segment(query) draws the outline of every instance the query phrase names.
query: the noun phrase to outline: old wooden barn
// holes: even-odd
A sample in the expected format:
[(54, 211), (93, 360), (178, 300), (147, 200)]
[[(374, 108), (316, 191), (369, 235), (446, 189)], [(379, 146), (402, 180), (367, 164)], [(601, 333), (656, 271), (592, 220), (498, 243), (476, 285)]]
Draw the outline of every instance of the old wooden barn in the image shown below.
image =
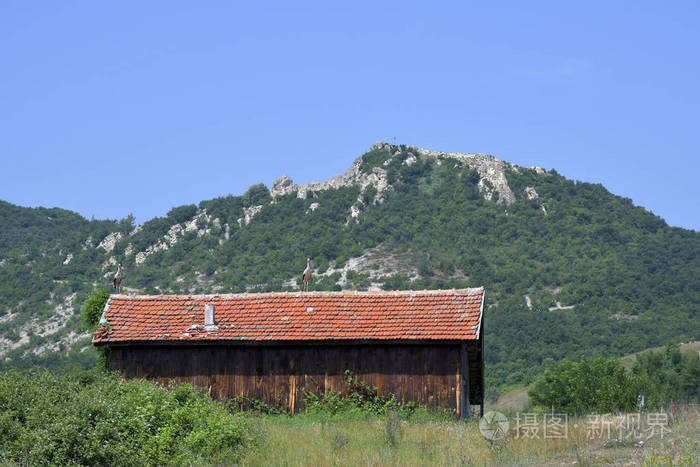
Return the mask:
[(126, 378), (144, 378), (164, 383), (174, 380), (208, 388), (214, 397), (232, 397), (241, 395), (296, 412), (303, 408), (303, 388), (321, 395), (333, 391), (344, 392), (347, 386), (345, 371), (350, 370), (361, 380), (377, 387), (380, 395), (394, 394), (401, 403), (412, 401), (421, 405), (454, 409), (461, 417), (469, 417), (471, 404), (483, 406), (483, 288), (454, 290), (369, 292), (310, 292), (173, 296), (169, 295), (143, 296), (112, 295), (105, 307), (100, 326), (93, 336), (93, 344), (110, 348), (110, 369), (120, 371)]

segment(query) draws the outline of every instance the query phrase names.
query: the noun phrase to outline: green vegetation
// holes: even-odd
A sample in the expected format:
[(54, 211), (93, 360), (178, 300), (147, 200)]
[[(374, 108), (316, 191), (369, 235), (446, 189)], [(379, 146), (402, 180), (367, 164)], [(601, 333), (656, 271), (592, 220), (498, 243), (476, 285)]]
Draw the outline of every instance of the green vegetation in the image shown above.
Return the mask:
[[(81, 318), (84, 328), (93, 333), (97, 328), (106, 304), (109, 298), (108, 294), (102, 290), (100, 290), (88, 298), (84, 303), (81, 314)], [(96, 367), (105, 371), (109, 371), (109, 355), (110, 349), (106, 346), (93, 348), (97, 356), (96, 363)]]
[(326, 395), (316, 394), (307, 390), (304, 397), (305, 411), (303, 417), (310, 420), (327, 421), (380, 419), (386, 417), (409, 421), (435, 421), (454, 420), (455, 416), (451, 411), (432, 409), (417, 406), (412, 402), (400, 405), (394, 395), (381, 397), (377, 393), (377, 388), (357, 379), (350, 371), (346, 370), (345, 374), (347, 378), (347, 395), (343, 396), (335, 391), (331, 391)]
[(85, 328), (91, 332), (93, 332), (97, 327), (101, 318), (105, 305), (109, 298), (109, 294), (100, 289), (100, 291), (90, 296), (84, 303), (81, 314), (82, 322)]
[(697, 402), (700, 397), (700, 364), (696, 351), (682, 354), (678, 345), (668, 344), (664, 351), (650, 351), (639, 354), (631, 372), (625, 369), (620, 360), (599, 358), (590, 361), (584, 357), (578, 362), (564, 360), (548, 368), (536, 381), (534, 387), (529, 393), (533, 404), (545, 410), (551, 409), (572, 414), (601, 413), (632, 411), (641, 407), (642, 399), (645, 410), (659, 410), (668, 406), (670, 401), (674, 400), (678, 403)]
[[(122, 230), (133, 221), (133, 216), (121, 221), (88, 221), (77, 214), (63, 209), (25, 208), (0, 201), (0, 336), (17, 343), (21, 337), (18, 329), (31, 327), (27, 343), (6, 353), (0, 363), (0, 370), (11, 367), (26, 368), (37, 366), (52, 368), (92, 368), (98, 360), (87, 339), (80, 339), (71, 346), (60, 342), (73, 332), (79, 332), (83, 330), (79, 312), (80, 306), (94, 289), (94, 281), (101, 277), (101, 264), (105, 259), (104, 250), (95, 248), (109, 232)], [(45, 332), (43, 324), (54, 317), (55, 307), (60, 304), (74, 310), (67, 318), (65, 326), (54, 333)], [(30, 350), (58, 342), (57, 350), (48, 350), (39, 356)]]
[(592, 413), (616, 413), (636, 410), (641, 387), (641, 381), (626, 371), (619, 360), (599, 358), (589, 361), (584, 356), (579, 362), (563, 361), (545, 370), (544, 374), (536, 381), (534, 389), (530, 393), (533, 404), (547, 410), (552, 408), (559, 413), (581, 414)]
[[(88, 296), (101, 287), (109, 290), (114, 267), (105, 262), (111, 257), (125, 265), (123, 286), (145, 293), (196, 293), (289, 290), (289, 279), (298, 281), (308, 256), (320, 272), (341, 266), (371, 248), (402, 259), (406, 267), (372, 279), (369, 270), (347, 273), (347, 286), (361, 290), (378, 281), (385, 289), (420, 289), (486, 286), (487, 306), (485, 315), (487, 387), (532, 383), (544, 369), (559, 360), (619, 356), (667, 343), (686, 341), (700, 337), (700, 233), (667, 226), (664, 220), (595, 184), (570, 181), (552, 171), (541, 173), (525, 168), (506, 168), (506, 177), (518, 200), (509, 206), (484, 199), (479, 189), (480, 175), (456, 159), (420, 159), (406, 165), (413, 148), (393, 145), (390, 151), (380, 148), (364, 155), (359, 169), (367, 174), (378, 168), (386, 170), (391, 189), (382, 194), (383, 202), (374, 204), (377, 189), (356, 186), (309, 193), (305, 200), (292, 193), (272, 202), (264, 184), (254, 185), (240, 197), (231, 195), (172, 209), (166, 217), (151, 219), (136, 231), (131, 217), (121, 221), (88, 221), (69, 211), (21, 208), (0, 202), (0, 318), (11, 316), (0, 322), (0, 336), (17, 342), (23, 337), (17, 329), (49, 320), (56, 305), (69, 299), (75, 311), (63, 333), (84, 332), (78, 311)], [(43, 335), (40, 328), (27, 343), (9, 352), (3, 366), (27, 367), (37, 363), (55, 367), (76, 365), (71, 347), (39, 357), (29, 351), (60, 339), (62, 335)], [(176, 224), (183, 226), (199, 214), (195, 228), (181, 234), (175, 244), (149, 255), (145, 263), (136, 265), (135, 254), (163, 241), (163, 236)], [(312, 277), (312, 290), (339, 290), (340, 273)], [(96, 247), (110, 231), (124, 234), (111, 253)], [(246, 207), (263, 206), (248, 225), (241, 221)], [(79, 353), (79, 365), (97, 361), (93, 349)], [(534, 187), (540, 198), (526, 199), (525, 187)], [(348, 215), (353, 204), (359, 208), (357, 222)], [(556, 302), (573, 309), (556, 309)]]
[[(657, 436), (645, 440), (642, 447), (634, 441), (618, 442), (615, 438), (619, 434), (613, 430), (610, 437), (590, 438), (586, 418), (569, 418), (567, 438), (561, 439), (544, 439), (541, 432), (537, 437), (515, 437), (514, 420), (510, 418), (511, 427), (507, 440), (498, 446), (483, 439), (475, 419), (468, 423), (453, 421), (431, 422), (400, 422), (394, 426), (388, 417), (377, 420), (343, 420), (327, 422), (310, 421), (301, 417), (286, 418), (263, 417), (260, 424), (263, 441), (260, 449), (245, 455), (240, 465), (251, 466), (306, 466), (368, 465), (377, 466), (480, 466), (509, 465), (626, 465), (663, 466), (670, 465), (695, 466), (700, 464), (700, 427), (698, 416), (676, 421), (668, 428), (673, 431), (663, 439)], [(393, 430), (393, 444), (388, 430)]]
[[(526, 436), (514, 419), (517, 414), (509, 414), (510, 429), (506, 438), (498, 443), (489, 442), (481, 436), (476, 418), (465, 422), (456, 420), (454, 415), (438, 411), (428, 411), (421, 407), (403, 408), (394, 406), (390, 399), (378, 400), (372, 388), (348, 374), (348, 396), (343, 398), (334, 393), (323, 399), (307, 395), (307, 411), (292, 417), (281, 414), (263, 415), (260, 420), (263, 441), (260, 448), (243, 457), (242, 465), (539, 465), (547, 463), (589, 465), (605, 464), (664, 465), (694, 465), (700, 462), (698, 414), (671, 415), (665, 429), (666, 438), (651, 433), (646, 413), (640, 414), (636, 409), (636, 395), (627, 390), (631, 404), (614, 385), (634, 383), (637, 377), (625, 372), (619, 361), (598, 359), (590, 362), (585, 359), (578, 363), (559, 365), (573, 371), (567, 381), (573, 387), (582, 386), (575, 377), (587, 379), (593, 388), (600, 386), (606, 388), (592, 395), (583, 390), (574, 395), (573, 404), (584, 402), (601, 410), (618, 410), (628, 404), (634, 413), (606, 416), (612, 428), (593, 434), (591, 420), (582, 415), (591, 411), (580, 411), (568, 419), (566, 436), (562, 438), (545, 438), (540, 430)], [(620, 420), (635, 420), (640, 415), (637, 431)], [(538, 426), (541, 431), (544, 421), (540, 412)]]
[(21, 465), (168, 465), (230, 463), (236, 462), (245, 451), (254, 447), (255, 436), (248, 420), (240, 415), (231, 415), (221, 403), (211, 401), (207, 395), (187, 385), (170, 386), (170, 391), (146, 381), (120, 382), (116, 377), (91, 371), (64, 375), (57, 375), (45, 371), (24, 373), (9, 371), (0, 374), (0, 462)]
[(637, 356), (637, 360), (632, 368), (632, 373), (642, 380), (646, 406), (655, 408), (664, 406), (672, 399), (677, 403), (700, 403), (700, 361), (698, 353), (693, 351), (682, 353), (678, 345), (667, 345), (663, 351), (654, 351), (644, 352)]
[[(379, 148), (377, 149), (372, 149), (367, 153), (362, 156), (362, 160), (360, 166), (360, 170), (364, 173), (371, 173), (373, 168), (380, 167), (387, 161), (391, 158), (391, 152), (384, 148)], [(404, 150), (407, 148), (403, 145), (402, 148)]]
[[(478, 420), (458, 421), (452, 414), (410, 406), (397, 406), (391, 398), (378, 398), (375, 390), (348, 373), (348, 396), (306, 394), (306, 412), (292, 416), (273, 410), (240, 412), (235, 401), (211, 401), (207, 394), (186, 384), (172, 384), (167, 388), (145, 381), (120, 381), (117, 376), (94, 371), (57, 374), (46, 371), (19, 372), (12, 370), (0, 374), (0, 463), (11, 465), (447, 465), (537, 465), (545, 463), (572, 464), (696, 465), (700, 460), (700, 427), (696, 413), (673, 416), (665, 427), (667, 436), (638, 437), (649, 428), (642, 417), (641, 433), (620, 430), (611, 418), (614, 429), (591, 438), (588, 419), (572, 417), (568, 420), (567, 437), (547, 440), (541, 434), (529, 437), (518, 431), (513, 416), (507, 438), (497, 444), (485, 440), (479, 431)], [(613, 380), (619, 375), (619, 368), (610, 362), (583, 362), (572, 365)], [(676, 361), (673, 347), (663, 354)]]

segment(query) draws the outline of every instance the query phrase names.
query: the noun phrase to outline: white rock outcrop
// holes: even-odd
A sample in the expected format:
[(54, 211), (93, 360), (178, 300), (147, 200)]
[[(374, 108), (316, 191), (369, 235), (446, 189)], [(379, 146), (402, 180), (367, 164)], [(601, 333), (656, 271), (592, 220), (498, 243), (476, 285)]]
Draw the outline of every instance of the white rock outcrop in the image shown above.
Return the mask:
[[(320, 274), (316, 271), (313, 271), (315, 277), (329, 276), (337, 272), (341, 274), (338, 283), (343, 290), (351, 289), (352, 287), (348, 280), (347, 274), (350, 270), (360, 273), (369, 275), (370, 283), (368, 290), (381, 290), (381, 285), (387, 276), (396, 273), (400, 273), (408, 276), (410, 281), (420, 278), (418, 271), (412, 264), (406, 253), (391, 253), (386, 251), (383, 247), (380, 246), (364, 250), (361, 256), (351, 258), (340, 268), (335, 268), (334, 264), (328, 267), (326, 271)], [(296, 283), (293, 279), (285, 283), (296, 288)]]
[(570, 310), (575, 308), (575, 305), (563, 306), (562, 306), (561, 302), (557, 301), (556, 301), (554, 306), (548, 308), (548, 311), (553, 312), (553, 311), (564, 310)]
[[(198, 237), (210, 232), (208, 228), (198, 229), (199, 220), (203, 219), (207, 224), (210, 220), (210, 216), (204, 211), (203, 211), (182, 224), (175, 224), (170, 227), (168, 231), (159, 242), (146, 248), (146, 250), (136, 253), (135, 262), (138, 265), (143, 264), (148, 256), (159, 251), (165, 251), (177, 243), (180, 238), (189, 232), (197, 231)], [(133, 252), (133, 246), (132, 248), (129, 253)]]
[(262, 210), (263, 205), (258, 205), (256, 206), (252, 206), (248, 208), (243, 208), (244, 213), (244, 217), (237, 219), (239, 226), (247, 225), (251, 222), (252, 218)]
[(436, 159), (443, 158), (451, 158), (462, 162), (479, 173), (481, 179), (479, 183), (479, 188), (483, 192), (486, 199), (491, 199), (495, 191), (499, 192), (497, 202), (508, 204), (515, 202), (515, 196), (508, 184), (505, 173), (506, 163), (498, 158), (487, 154), (467, 153), (441, 152), (420, 148), (415, 149), (419, 156)]
[(285, 175), (275, 180), (269, 194), (274, 198), (287, 195), (296, 191), (298, 198), (306, 199), (310, 193), (348, 186), (359, 186), (363, 191), (367, 186), (372, 185), (377, 191), (373, 202), (379, 202), (383, 201), (383, 193), (391, 188), (388, 183), (386, 170), (382, 168), (373, 168), (369, 174), (359, 170), (363, 159), (360, 157), (355, 160), (350, 168), (342, 175), (338, 174), (326, 182), (321, 182), (315, 181), (308, 184), (294, 184), (292, 179)]
[(524, 189), (524, 192), (528, 200), (531, 200), (539, 198), (538, 194), (534, 188), (529, 186)]
[[(507, 181), (505, 173), (506, 163), (492, 155), (448, 152), (441, 152), (420, 148), (412, 148), (411, 152), (404, 162), (407, 166), (417, 162), (419, 158), (433, 158), (440, 164), (444, 158), (454, 159), (463, 163), (478, 172), (481, 178), (479, 186), (486, 199), (491, 199), (496, 191), (498, 192), (498, 203), (512, 204), (516, 198)], [(295, 184), (292, 179), (285, 175), (275, 180), (269, 191), (273, 199), (296, 192), (299, 198), (306, 199), (309, 193), (347, 186), (359, 186), (362, 190), (371, 184), (377, 191), (373, 203), (382, 202), (387, 191), (392, 190), (387, 180), (387, 172), (385, 168), (375, 167), (368, 173), (361, 171), (362, 158), (358, 157), (344, 175), (337, 175), (325, 183), (315, 181), (308, 184)], [(371, 146), (370, 150), (379, 150), (384, 149), (398, 153), (395, 147), (383, 142), (379, 142)]]
[(301, 199), (306, 199), (309, 192), (324, 191), (333, 188), (338, 188), (345, 185), (343, 183), (343, 178), (341, 175), (337, 175), (327, 182), (322, 182), (314, 181), (308, 184), (297, 185), (293, 183), (292, 179), (284, 175), (273, 182), (273, 187), (269, 190), (272, 197), (275, 198), (289, 194), (295, 191), (297, 192), (297, 197)]
[(314, 203), (311, 203), (305, 213), (308, 214), (311, 212), (315, 211), (320, 205), (320, 203), (316, 202), (312, 202)]
[(98, 244), (97, 248), (101, 248), (108, 252), (112, 252), (116, 244), (124, 236), (119, 232), (113, 232), (109, 234)]
[[(102, 269), (105, 269), (111, 267), (116, 267), (118, 263), (117, 262), (116, 258), (114, 256), (110, 256), (107, 260), (102, 263)], [(107, 277), (113, 273), (109, 272), (104, 276)]]
[[(28, 343), (32, 334), (45, 337), (55, 334), (63, 328), (70, 317), (74, 315), (75, 307), (74, 300), (77, 294), (75, 292), (63, 298), (62, 302), (55, 303), (54, 309), (52, 315), (47, 319), (42, 320), (36, 317), (14, 327), (21, 338), (15, 342), (0, 336), (0, 360), (4, 357), (7, 352)], [(10, 313), (2, 317), (0, 321), (13, 319), (18, 315)], [(56, 342), (62, 342), (70, 344), (65, 337), (60, 337)], [(53, 300), (53, 294), (51, 298)]]

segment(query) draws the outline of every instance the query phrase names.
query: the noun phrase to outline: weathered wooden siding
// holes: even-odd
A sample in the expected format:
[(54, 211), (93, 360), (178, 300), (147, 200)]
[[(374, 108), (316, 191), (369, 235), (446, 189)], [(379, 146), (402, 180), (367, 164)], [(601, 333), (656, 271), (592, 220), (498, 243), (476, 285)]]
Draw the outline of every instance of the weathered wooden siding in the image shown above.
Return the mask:
[[(347, 390), (346, 370), (352, 371), (360, 380), (377, 387), (380, 395), (394, 394), (401, 403), (412, 402), (431, 407), (439, 407), (458, 410), (458, 403), (461, 359), (459, 345), (275, 345), (271, 346), (209, 345), (162, 346), (154, 345), (113, 346), (110, 355), (111, 370), (119, 370), (126, 378), (143, 378), (166, 384), (170, 381), (188, 382), (211, 391), (212, 396), (220, 398), (241, 395), (296, 412), (303, 408), (304, 389), (319, 394), (327, 394), (331, 390), (343, 393)], [(472, 404), (478, 404), (481, 399), (482, 370), (481, 347), (478, 341), (467, 345), (469, 356), (470, 389), (468, 393)]]

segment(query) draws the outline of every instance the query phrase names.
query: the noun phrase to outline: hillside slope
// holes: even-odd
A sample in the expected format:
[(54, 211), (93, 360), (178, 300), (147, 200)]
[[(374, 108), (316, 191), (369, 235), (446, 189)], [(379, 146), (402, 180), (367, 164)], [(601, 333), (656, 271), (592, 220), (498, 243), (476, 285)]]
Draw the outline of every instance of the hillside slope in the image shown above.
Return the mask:
[[(117, 261), (125, 265), (124, 285), (127, 292), (232, 292), (297, 289), (307, 256), (313, 260), (313, 289), (413, 289), (486, 286), (488, 308), (485, 317), (487, 376), (492, 384), (528, 382), (549, 361), (582, 354), (616, 356), (667, 343), (700, 337), (700, 233), (668, 226), (662, 219), (597, 185), (571, 181), (552, 171), (516, 166), (487, 155), (449, 153), (378, 143), (354, 162), (349, 171), (326, 182), (299, 185), (283, 176), (269, 188), (257, 184), (240, 196), (228, 196), (172, 209), (168, 215), (135, 227), (131, 221), (87, 221), (68, 211), (22, 208), (3, 203), (0, 208), (0, 353), (7, 359), (5, 365), (58, 364), (72, 345), (70, 357), (89, 365), (90, 351), (78, 352), (87, 342), (74, 313), (86, 295), (99, 286), (108, 289)], [(55, 211), (62, 222), (43, 219)]]

